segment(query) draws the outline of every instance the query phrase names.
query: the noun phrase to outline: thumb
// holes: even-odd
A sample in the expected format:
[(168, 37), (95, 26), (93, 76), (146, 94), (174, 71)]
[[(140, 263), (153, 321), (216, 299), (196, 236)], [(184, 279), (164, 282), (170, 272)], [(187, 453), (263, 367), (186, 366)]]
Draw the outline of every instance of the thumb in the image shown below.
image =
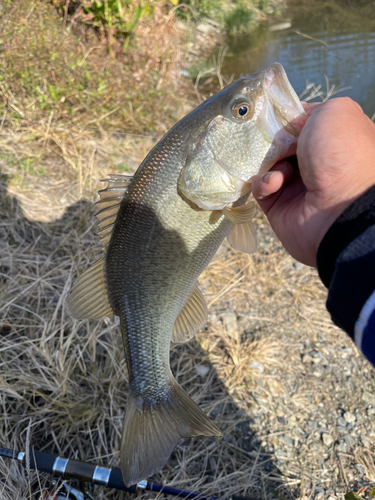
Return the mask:
[(252, 192), (254, 197), (258, 202), (262, 210), (267, 214), (270, 209), (275, 203), (281, 194), (282, 192), (282, 187), (292, 179), (293, 175), (293, 166), (288, 161), (281, 161), (274, 165), (269, 172), (256, 176), (252, 180)]

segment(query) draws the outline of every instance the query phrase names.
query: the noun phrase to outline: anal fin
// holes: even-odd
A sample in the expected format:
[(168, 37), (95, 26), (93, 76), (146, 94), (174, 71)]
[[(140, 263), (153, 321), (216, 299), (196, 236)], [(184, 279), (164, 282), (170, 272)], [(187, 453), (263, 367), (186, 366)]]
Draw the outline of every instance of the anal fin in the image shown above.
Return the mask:
[(207, 321), (208, 314), (207, 311), (207, 307), (202, 293), (197, 284), (184, 306), (176, 320), (173, 327), (172, 336), (171, 341), (177, 343), (186, 342), (195, 336), (196, 333), (204, 326)]

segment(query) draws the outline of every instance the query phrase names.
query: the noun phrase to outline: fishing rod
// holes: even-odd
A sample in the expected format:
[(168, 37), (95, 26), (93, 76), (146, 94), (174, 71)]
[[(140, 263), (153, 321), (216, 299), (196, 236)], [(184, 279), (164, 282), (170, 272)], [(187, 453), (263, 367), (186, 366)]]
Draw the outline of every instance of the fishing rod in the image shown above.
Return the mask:
[[(32, 449), (28, 454), (6, 448), (0, 448), (0, 456), (18, 460), (24, 468), (45, 472), (66, 479), (75, 479), (81, 482), (85, 482), (131, 493), (136, 493), (143, 490), (151, 491), (176, 496), (183, 498), (203, 500), (219, 500), (219, 497), (192, 492), (178, 489), (168, 486), (164, 486), (143, 480), (132, 486), (128, 487), (124, 484), (120, 468), (110, 468), (100, 465), (96, 465), (81, 461), (63, 458), (55, 454), (43, 453)], [(223, 500), (258, 500), (253, 498), (236, 496)]]

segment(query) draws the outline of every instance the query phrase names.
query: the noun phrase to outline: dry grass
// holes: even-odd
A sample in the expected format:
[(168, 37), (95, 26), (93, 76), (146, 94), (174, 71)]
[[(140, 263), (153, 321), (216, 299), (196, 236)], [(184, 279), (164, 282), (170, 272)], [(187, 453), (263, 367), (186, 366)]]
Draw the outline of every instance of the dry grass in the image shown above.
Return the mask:
[[(105, 161), (98, 161), (99, 156), (108, 159), (113, 151), (120, 148), (125, 159), (129, 160), (133, 138), (124, 139), (92, 137), (85, 130), (73, 141), (67, 132), (62, 132), (64, 140), (50, 129), (45, 148), (52, 151), (60, 139), (60, 151), (65, 151), (58, 179), (29, 175), (8, 187), (4, 177), (0, 197), (1, 209), (0, 238), (2, 249), (0, 261), (1, 281), (1, 367), (0, 378), (2, 419), (0, 425), (0, 441), (3, 446), (24, 450), (29, 443), (39, 450), (59, 453), (64, 456), (112, 465), (118, 465), (121, 427), (126, 402), (127, 376), (120, 336), (113, 320), (77, 322), (71, 319), (65, 307), (65, 301), (72, 282), (95, 258), (97, 243), (93, 230), (93, 209), (91, 201), (98, 179), (108, 171)], [(177, 448), (165, 468), (153, 479), (179, 487), (216, 495), (251, 494), (266, 498), (270, 491), (280, 489), (287, 495), (299, 482), (282, 475), (272, 466), (272, 455), (260, 444), (263, 438), (261, 432), (254, 438), (251, 414), (255, 390), (258, 403), (265, 408), (273, 405), (290, 411), (290, 403), (297, 413), (305, 408), (312, 391), (305, 380), (292, 395), (286, 382), (277, 375), (278, 371), (297, 373), (302, 370), (300, 356), (282, 334), (287, 328), (302, 329), (313, 336), (321, 331), (336, 336), (324, 310), (324, 291), (314, 271), (307, 268), (298, 268), (269, 231), (263, 217), (256, 220), (261, 236), (261, 251), (251, 257), (232, 252), (225, 243), (201, 278), (202, 288), (209, 304), (210, 322), (205, 332), (192, 342), (174, 347), (171, 354), (172, 366), (178, 380), (222, 430), (224, 437), (220, 441), (197, 439), (184, 442)], [(1, 475), (5, 478), (1, 493), (4, 500), (31, 498), (31, 492), (39, 490), (49, 480), (31, 473), (29, 478), (15, 463), (0, 462)], [(29, 144), (16, 134), (1, 140), (4, 148), (21, 150)], [(102, 498), (122, 498), (124, 494), (104, 491)], [(224, 315), (236, 311), (234, 324)], [(260, 376), (254, 361), (263, 365), (264, 373)], [(88, 201), (80, 199), (83, 193)]]
[[(127, 395), (127, 374), (121, 341), (115, 320), (77, 322), (71, 319), (66, 309), (65, 301), (73, 280), (94, 261), (99, 247), (94, 233), (93, 204), (99, 180), (112, 172), (132, 172), (157, 138), (142, 136), (146, 127), (136, 119), (141, 115), (126, 114), (136, 135), (108, 131), (106, 126), (110, 120), (112, 128), (121, 122), (121, 115), (80, 115), (64, 121), (60, 107), (45, 114), (31, 108), (32, 96), (28, 93), (14, 95), (9, 86), (2, 90), (5, 106), (0, 129), (0, 169), (2, 173), (0, 195), (0, 412), (0, 444), (23, 451), (29, 447), (95, 463), (118, 465), (121, 430)], [(219, 496), (250, 495), (265, 499), (273, 496), (294, 499), (311, 496), (312, 487), (319, 483), (315, 465), (320, 457), (309, 451), (303, 464), (291, 457), (285, 470), (275, 467), (276, 437), (281, 433), (277, 419), (285, 415), (302, 428), (310, 417), (312, 406), (328, 402), (331, 396), (328, 390), (314, 379), (302, 362), (299, 344), (306, 337), (313, 347), (322, 333), (336, 349), (351, 343), (332, 325), (324, 306), (326, 293), (314, 270), (297, 264), (282, 248), (263, 217), (258, 214), (256, 221), (260, 238), (259, 252), (249, 257), (232, 251), (225, 242), (200, 280), (209, 308), (209, 322), (206, 329), (188, 344), (173, 346), (171, 356), (172, 369), (178, 381), (211, 417), (223, 432), (222, 440), (187, 439), (177, 447), (164, 469), (152, 479), (177, 487)], [(51, 480), (46, 475), (25, 471), (16, 463), (0, 460), (0, 498), (6, 500), (32, 499)], [(372, 448), (363, 455), (359, 449), (358, 461), (372, 473)], [(220, 70), (222, 58), (218, 57), (213, 71), (219, 87), (225, 84)], [(165, 120), (158, 110), (160, 121), (155, 128), (157, 135), (169, 127), (171, 113)], [(124, 498), (124, 494), (102, 489), (102, 500)], [(180, 99), (179, 115), (185, 114), (190, 105)], [(368, 385), (370, 376), (363, 368), (363, 383)], [(14, 106), (25, 115), (22, 119)]]
[[(182, 46), (179, 33), (174, 24), (174, 18), (159, 2), (155, 5), (153, 18), (142, 20), (126, 53), (108, 55), (106, 42), (98, 38), (94, 30), (86, 29), (63, 30), (61, 19), (52, 4), (43, 0), (5, 0), (2, 5), (2, 33), (0, 41), (0, 125), (12, 129), (23, 122), (32, 129), (32, 122), (44, 121), (68, 129), (76, 127), (115, 130), (138, 133), (151, 132), (162, 133), (168, 130), (170, 122), (176, 119), (190, 87), (183, 85), (176, 76), (182, 57)], [(163, 111), (157, 104), (163, 101)]]
[[(114, 320), (76, 322), (71, 319), (65, 307), (65, 301), (73, 280), (94, 261), (99, 247), (94, 232), (93, 203), (99, 180), (111, 172), (133, 171), (154, 142), (154, 138), (54, 126), (48, 119), (43, 123), (0, 130), (3, 175), (0, 196), (0, 239), (2, 250), (0, 256), (1, 335), (0, 352), (0, 404), (3, 417), (0, 423), (0, 444), (23, 451), (29, 446), (68, 457), (111, 465), (118, 465), (120, 437), (127, 392), (127, 374), (120, 336)], [(273, 441), (280, 433), (276, 420), (281, 414), (293, 418), (302, 427), (309, 418), (311, 407), (331, 396), (307, 374), (298, 345), (299, 339), (307, 336), (313, 343), (321, 333), (334, 345), (350, 344), (332, 324), (324, 307), (326, 293), (314, 270), (297, 264), (283, 249), (264, 218), (258, 214), (256, 221), (260, 240), (259, 251), (250, 257), (233, 251), (224, 243), (213, 261), (199, 279), (209, 307), (209, 322), (204, 332), (187, 344), (173, 347), (171, 355), (172, 368), (178, 381), (211, 417), (223, 432), (223, 439), (217, 441), (200, 439), (186, 440), (179, 445), (163, 470), (153, 481), (224, 497), (236, 494), (268, 498), (274, 493), (281, 498), (308, 498), (314, 485), (319, 484), (314, 466), (319, 457), (311, 453), (308, 457), (310, 464), (291, 460), (287, 469), (282, 472), (275, 467), (272, 449), (278, 444)], [(16, 464), (0, 461), (1, 499), (29, 499), (49, 482), (49, 477), (32, 472), (28, 475)], [(124, 494), (103, 490), (103, 499), (123, 498)], [(256, 426), (255, 408), (268, 426)], [(21, 169), (25, 158), (32, 159), (33, 170)], [(369, 449), (363, 459), (371, 470)]]
[[(9, 192), (18, 196), (28, 217), (45, 222), (54, 220), (62, 215), (66, 207), (84, 197), (91, 200), (98, 187), (99, 180), (114, 171), (125, 173), (133, 171), (151, 147), (155, 144), (157, 137), (102, 131), (98, 132), (92, 129), (66, 128), (47, 121), (39, 123), (22, 124), (13, 128), (0, 130), (1, 151), (0, 158), (0, 169), (9, 176), (8, 183)], [(50, 210), (45, 209), (47, 203)]]

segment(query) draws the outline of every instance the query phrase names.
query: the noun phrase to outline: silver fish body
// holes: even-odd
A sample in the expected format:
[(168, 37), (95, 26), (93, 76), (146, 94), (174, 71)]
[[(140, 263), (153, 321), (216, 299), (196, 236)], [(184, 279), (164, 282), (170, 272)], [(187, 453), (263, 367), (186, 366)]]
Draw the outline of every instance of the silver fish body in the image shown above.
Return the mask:
[[(250, 190), (249, 178), (263, 167), (268, 168), (283, 155), (299, 132), (292, 122), (304, 113), (281, 67), (277, 63), (259, 74), (242, 78), (206, 101), (174, 126), (146, 157), (131, 180), (123, 185), (120, 177), (113, 176), (99, 203), (100, 211), (98, 215), (104, 244), (108, 244), (104, 258), (83, 274), (73, 289), (69, 299), (70, 310), (76, 318), (97, 317), (112, 314), (119, 316), (129, 376), (130, 386), (122, 438), (121, 467), (125, 484), (130, 485), (156, 472), (164, 465), (177, 442), (183, 437), (202, 435), (217, 436), (221, 433), (176, 382), (170, 370), (169, 355), (171, 338), (182, 340), (189, 337), (204, 323), (206, 312), (204, 301), (197, 287), (197, 280), (226, 236), (233, 230), (233, 221), (243, 224), (254, 212), (243, 204)], [(267, 123), (269, 130), (259, 121), (266, 97), (269, 79), (279, 79), (275, 88), (279, 95), (271, 106), (276, 108), (271, 119), (277, 121), (276, 134), (284, 134), (287, 139), (282, 147), (272, 134), (271, 125)], [(286, 102), (284, 113), (278, 105), (281, 98)]]

